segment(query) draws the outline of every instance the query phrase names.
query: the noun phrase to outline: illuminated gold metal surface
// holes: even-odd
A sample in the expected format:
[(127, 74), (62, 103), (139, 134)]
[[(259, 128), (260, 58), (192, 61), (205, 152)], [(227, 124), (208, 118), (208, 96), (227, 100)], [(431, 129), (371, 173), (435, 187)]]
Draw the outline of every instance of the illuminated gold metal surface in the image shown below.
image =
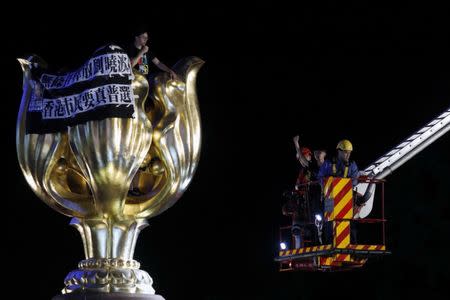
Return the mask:
[[(199, 160), (201, 139), (200, 118), (196, 92), (196, 77), (204, 61), (192, 56), (179, 62), (173, 69), (180, 75), (179, 80), (171, 80), (166, 73), (157, 75), (152, 93), (153, 103), (147, 97), (149, 86), (145, 77), (136, 74), (132, 84), (136, 99), (136, 117), (132, 119), (122, 118), (109, 118), (98, 121), (91, 121), (71, 127), (65, 133), (37, 134), (26, 134), (26, 110), (32, 93), (37, 93), (36, 83), (30, 77), (30, 61), (18, 59), (24, 72), (23, 93), (17, 124), (16, 139), (18, 159), (25, 178), (38, 197), (55, 210), (73, 218), (71, 225), (77, 228), (82, 237), (86, 260), (79, 263), (79, 269), (71, 272), (66, 278), (63, 293), (69, 293), (80, 289), (98, 292), (154, 293), (150, 276), (144, 271), (139, 269), (139, 264), (132, 259), (138, 234), (147, 224), (146, 219), (161, 213), (173, 205), (181, 196), (192, 179)], [(134, 176), (137, 184), (131, 197), (128, 192)]]

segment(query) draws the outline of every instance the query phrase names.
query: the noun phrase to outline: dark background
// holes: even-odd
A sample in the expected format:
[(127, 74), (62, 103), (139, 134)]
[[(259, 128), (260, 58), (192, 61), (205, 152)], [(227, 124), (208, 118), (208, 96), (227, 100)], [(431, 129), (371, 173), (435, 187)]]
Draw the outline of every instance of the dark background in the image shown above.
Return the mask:
[(331, 152), (341, 138), (351, 139), (355, 149), (352, 157), (362, 169), (449, 107), (450, 51), (449, 11), (446, 7), (429, 4), (383, 4), (379, 2), (321, 2), (316, 5), (262, 2), (210, 4), (144, 4), (140, 3), (108, 4), (103, 7), (80, 3), (60, 3), (51, 8), (30, 4), (5, 9), (1, 20), (2, 52), (1, 64), (3, 99), (4, 160), (3, 231), (4, 287), (20, 294), (20, 298), (49, 299), (61, 290), (65, 276), (83, 257), (81, 238), (68, 224), (70, 219), (51, 210), (33, 194), (23, 177), (16, 158), (15, 141), (15, 125), (21, 94), (21, 70), (15, 59), (35, 52), (55, 67), (76, 68), (99, 46), (111, 41), (119, 43), (131, 42), (135, 23), (147, 23), (150, 28), (150, 47), (167, 66), (186, 56), (194, 55), (206, 60), (197, 81), (202, 120), (203, 144), (199, 167), (189, 189), (174, 207), (150, 221), (150, 227), (142, 232), (138, 241), (135, 257), (154, 279), (156, 291), (167, 299), (239, 299), (245, 297), (263, 299), (313, 299), (325, 297), (358, 297), (382, 299), (392, 298), (398, 293), (404, 296), (445, 296), (450, 277), (448, 253), (450, 238), (449, 202), (450, 134), (446, 134), (386, 179), (387, 246), (393, 255), (369, 261), (363, 269), (340, 273), (317, 273), (307, 272), (279, 273), (274, 259), (278, 250), (278, 227), (284, 221), (280, 211), (282, 192), (293, 186), (298, 171), (292, 137), (299, 133), (301, 143), (313, 148), (326, 147)]

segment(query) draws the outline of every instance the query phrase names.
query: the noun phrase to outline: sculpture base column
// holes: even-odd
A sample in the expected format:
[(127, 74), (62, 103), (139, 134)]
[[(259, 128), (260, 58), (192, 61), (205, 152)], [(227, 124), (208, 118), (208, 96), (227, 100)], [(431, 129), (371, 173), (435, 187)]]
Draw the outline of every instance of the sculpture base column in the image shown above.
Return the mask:
[(70, 294), (58, 295), (52, 298), (52, 300), (166, 300), (162, 296), (158, 295), (141, 294), (121, 293), (72, 293)]

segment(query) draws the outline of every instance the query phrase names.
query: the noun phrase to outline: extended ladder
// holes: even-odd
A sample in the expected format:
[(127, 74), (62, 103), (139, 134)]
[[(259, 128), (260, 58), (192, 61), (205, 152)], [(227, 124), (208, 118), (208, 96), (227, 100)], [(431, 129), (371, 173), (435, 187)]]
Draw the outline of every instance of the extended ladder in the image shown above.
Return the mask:
[[(444, 112), (390, 151), (378, 159), (372, 164), (364, 170), (364, 174), (375, 179), (383, 179), (395, 170), (443, 135), (450, 130), (450, 106)], [(366, 195), (368, 199), (355, 218), (365, 218), (371, 212), (373, 203), (374, 193), (374, 186), (370, 186), (366, 183), (361, 183), (356, 186), (356, 190), (360, 193)]]

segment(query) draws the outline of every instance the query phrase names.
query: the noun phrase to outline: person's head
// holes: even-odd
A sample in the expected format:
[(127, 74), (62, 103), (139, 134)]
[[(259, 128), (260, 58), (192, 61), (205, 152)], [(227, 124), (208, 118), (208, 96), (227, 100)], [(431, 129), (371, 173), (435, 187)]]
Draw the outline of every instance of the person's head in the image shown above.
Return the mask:
[(301, 150), (302, 156), (309, 162), (310, 162), (312, 158), (312, 154), (310, 149), (305, 147), (302, 147)]
[(148, 34), (147, 25), (143, 24), (135, 24), (135, 26), (132, 32), (134, 39), (135, 46), (141, 48), (139, 47), (145, 46), (148, 42)]
[(138, 32), (135, 36), (135, 46), (140, 48), (141, 47), (146, 45), (148, 41), (148, 33), (145, 31), (140, 33)]
[(318, 166), (320, 166), (324, 163), (326, 154), (326, 150), (322, 149), (319, 149), (314, 151), (314, 157), (316, 161)]
[(351, 152), (353, 151), (353, 147), (351, 142), (349, 140), (343, 139), (345, 140), (342, 140), (338, 143), (336, 148), (338, 152), (338, 159), (344, 161), (344, 162), (348, 162), (350, 158)]

